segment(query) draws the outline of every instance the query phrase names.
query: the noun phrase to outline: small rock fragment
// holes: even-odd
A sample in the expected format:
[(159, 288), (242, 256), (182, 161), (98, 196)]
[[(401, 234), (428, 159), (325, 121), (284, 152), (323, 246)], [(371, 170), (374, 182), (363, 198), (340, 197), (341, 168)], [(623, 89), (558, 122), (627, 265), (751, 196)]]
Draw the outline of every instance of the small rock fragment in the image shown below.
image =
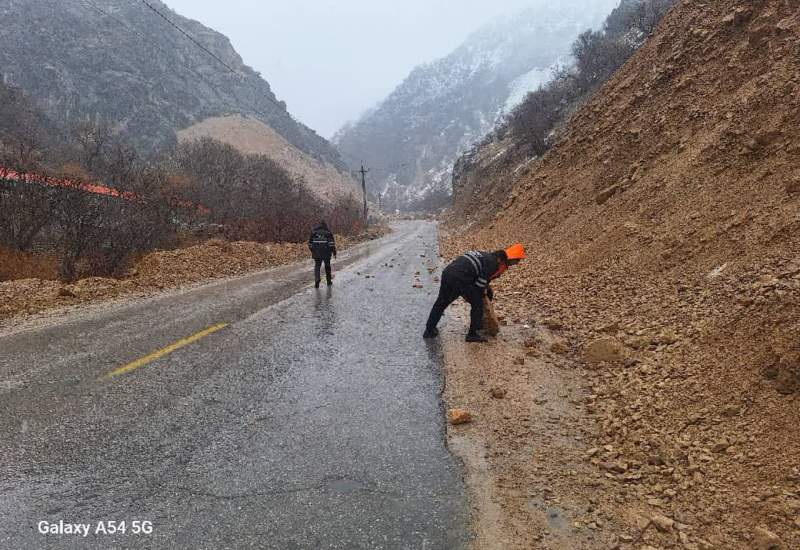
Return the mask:
[(715, 442), (714, 443), (711, 448), (712, 452), (718, 453), (723, 452), (728, 449), (731, 445), (731, 443), (728, 439), (723, 437)]
[(780, 538), (774, 533), (764, 527), (757, 527), (754, 531), (753, 535), (754, 549), (757, 550), (782, 550), (784, 547)]
[(469, 411), (463, 409), (457, 408), (448, 410), (448, 420), (451, 425), (458, 425), (472, 422), (472, 417)]
[(560, 354), (565, 354), (569, 352), (569, 347), (565, 341), (559, 339), (553, 342), (550, 346), (550, 350), (555, 353)]
[(498, 399), (502, 399), (506, 397), (507, 393), (505, 389), (497, 387), (495, 387), (490, 390), (490, 394), (492, 398)]
[(675, 522), (672, 519), (660, 514), (655, 514), (651, 516), (651, 522), (659, 531), (664, 532), (668, 532), (672, 530)]
[(77, 296), (72, 290), (65, 286), (60, 288), (58, 292), (58, 296), (61, 297), (76, 298)]

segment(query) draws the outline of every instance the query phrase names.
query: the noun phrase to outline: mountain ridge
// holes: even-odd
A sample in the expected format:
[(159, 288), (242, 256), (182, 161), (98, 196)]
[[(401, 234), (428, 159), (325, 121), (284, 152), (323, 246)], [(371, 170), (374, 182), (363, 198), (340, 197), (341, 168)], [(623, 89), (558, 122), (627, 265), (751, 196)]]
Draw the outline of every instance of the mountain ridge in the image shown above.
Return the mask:
[(343, 171), (347, 169), (337, 150), (321, 136), (292, 117), (266, 81), (243, 61), (226, 36), (197, 22), (179, 15), (160, 0), (152, 0), (150, 4), (212, 53), (213, 57), (188, 39), (143, 3), (120, 0), (82, 0), (71, 2), (56, 0), (8, 0), (0, 9), (4, 24), (0, 29), (0, 73), (5, 82), (18, 86), (31, 96), (49, 117), (65, 125), (75, 118), (88, 116), (106, 120), (143, 150), (151, 151), (176, 143), (176, 132), (213, 117), (239, 114), (259, 120), (272, 128), (298, 149)]
[(344, 127), (332, 138), (351, 167), (356, 169), (363, 160), (373, 172), (372, 177), (390, 208), (409, 208), (431, 199), (429, 206), (441, 206), (447, 203), (452, 165), (457, 156), (492, 128), (496, 120), (506, 108), (511, 93), (521, 94), (510, 85), (537, 70), (545, 75), (553, 65), (568, 56), (572, 40), (584, 29), (600, 22), (616, 3), (610, 0), (600, 5), (564, 8), (542, 3), (515, 15), (498, 18), (472, 34), (448, 56), (417, 66), (387, 98), (357, 121)]

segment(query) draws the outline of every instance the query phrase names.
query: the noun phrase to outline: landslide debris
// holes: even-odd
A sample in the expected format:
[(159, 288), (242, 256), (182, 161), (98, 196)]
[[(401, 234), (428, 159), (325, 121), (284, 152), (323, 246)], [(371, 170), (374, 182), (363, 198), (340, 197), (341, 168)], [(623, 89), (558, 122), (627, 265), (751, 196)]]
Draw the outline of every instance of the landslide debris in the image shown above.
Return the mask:
[(557, 318), (563, 326), (556, 350), (581, 365), (589, 386), (583, 411), (594, 420), (593, 451), (585, 460), (616, 485), (619, 499), (613, 515), (637, 536), (629, 541), (620, 538), (619, 548), (751, 549), (800, 547), (800, 437), (796, 428), (800, 415), (800, 200), (796, 187), (800, 178), (800, 12), (794, 2), (721, 0), (717, 2), (679, 2), (653, 37), (571, 121), (552, 150), (515, 181), (512, 200), (488, 224), (470, 232), (454, 232), (444, 245), (446, 257), (474, 248), (491, 250), (522, 239), (531, 257), (496, 284), (497, 301), (512, 321), (533, 323)]
[[(240, 276), (244, 274), (303, 260), (310, 256), (305, 243), (279, 243), (231, 242), (220, 239), (213, 239), (196, 245), (174, 250), (148, 253), (136, 261), (125, 277), (120, 279), (93, 277), (82, 279), (72, 284), (64, 284), (56, 280), (32, 278), (0, 282), (0, 321), (24, 315), (30, 315), (53, 309), (130, 296), (141, 296), (153, 294), (164, 290), (221, 278)], [(344, 250), (362, 241), (376, 239), (388, 233), (389, 228), (376, 225), (363, 234), (355, 237), (337, 236), (337, 248)]]

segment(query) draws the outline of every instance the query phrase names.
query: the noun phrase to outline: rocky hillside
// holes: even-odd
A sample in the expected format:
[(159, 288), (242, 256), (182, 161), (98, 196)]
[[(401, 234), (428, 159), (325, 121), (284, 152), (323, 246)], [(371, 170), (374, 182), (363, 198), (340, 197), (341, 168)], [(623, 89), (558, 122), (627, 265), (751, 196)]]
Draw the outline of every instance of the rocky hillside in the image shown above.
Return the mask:
[(334, 165), (311, 155), (293, 146), (281, 135), (272, 128), (259, 120), (238, 115), (231, 115), (223, 117), (213, 117), (178, 132), (178, 142), (191, 141), (209, 137), (233, 146), (241, 152), (248, 154), (263, 154), (269, 156), (294, 177), (303, 181), (320, 196), (330, 201), (345, 195), (350, 195), (357, 199), (361, 199), (361, 192), (350, 175), (340, 170)]
[(357, 168), (363, 160), (371, 169), (373, 178), (385, 194), (384, 203), (388, 208), (438, 207), (448, 202), (452, 166), (455, 158), (493, 127), (498, 117), (548, 78), (554, 65), (568, 62), (571, 43), (580, 32), (599, 23), (618, 2), (614, 0), (588, 1), (566, 6), (562, 3), (540, 2), (522, 13), (495, 21), (472, 35), (456, 50), (444, 58), (416, 68), (397, 89), (378, 106), (355, 123), (344, 128), (335, 136), (334, 141), (352, 167)]
[(298, 153), (342, 171), (346, 168), (337, 151), (323, 138), (291, 117), (284, 103), (276, 98), (268, 82), (243, 62), (226, 37), (192, 20), (182, 17), (157, 0), (150, 2), (155, 8), (188, 33), (225, 64), (219, 62), (188, 39), (142, 2), (123, 0), (13, 0), (0, 3), (0, 73), (5, 81), (21, 88), (33, 98), (51, 118), (62, 124), (87, 115), (106, 120), (147, 151), (175, 142), (177, 131), (191, 127), (209, 118), (237, 114), (267, 125)]
[(629, 527), (625, 539), (649, 547), (765, 549), (800, 547), (800, 440), (796, 427), (800, 417), (800, 149), (800, 15), (796, 3), (779, 0), (695, 2), (683, 0), (667, 15), (653, 38), (572, 119), (551, 151), (523, 168), (487, 171), (513, 180), (513, 193), (492, 219), (465, 231), (460, 219), (453, 221), (461, 237), (449, 241), (450, 253), (471, 247), (490, 248), (518, 240), (527, 242), (532, 258), (506, 277), (496, 290), (509, 316), (526, 322), (547, 319), (564, 340), (551, 349), (583, 362), (591, 389), (584, 410), (597, 421), (587, 460), (618, 484), (618, 491), (608, 497), (617, 519)]

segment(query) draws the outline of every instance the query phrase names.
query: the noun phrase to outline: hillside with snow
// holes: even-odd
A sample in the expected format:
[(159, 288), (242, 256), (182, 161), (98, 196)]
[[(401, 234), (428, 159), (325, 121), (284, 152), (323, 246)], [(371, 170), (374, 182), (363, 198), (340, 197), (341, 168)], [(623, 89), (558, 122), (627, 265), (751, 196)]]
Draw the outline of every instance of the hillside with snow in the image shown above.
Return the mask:
[(578, 34), (588, 28), (597, 27), (617, 4), (616, 0), (586, 1), (584, 6), (561, 6), (556, 3), (539, 1), (523, 12), (495, 20), (471, 35), (463, 44), (446, 57), (418, 67), (381, 103), (356, 122), (341, 129), (333, 140), (351, 167), (358, 168), (363, 161), (370, 169), (375, 194), (382, 194), (384, 209), (401, 210), (436, 208), (449, 202), (452, 167), (456, 158), (490, 130), (502, 115), (549, 78), (555, 65), (570, 63), (570, 45)]

